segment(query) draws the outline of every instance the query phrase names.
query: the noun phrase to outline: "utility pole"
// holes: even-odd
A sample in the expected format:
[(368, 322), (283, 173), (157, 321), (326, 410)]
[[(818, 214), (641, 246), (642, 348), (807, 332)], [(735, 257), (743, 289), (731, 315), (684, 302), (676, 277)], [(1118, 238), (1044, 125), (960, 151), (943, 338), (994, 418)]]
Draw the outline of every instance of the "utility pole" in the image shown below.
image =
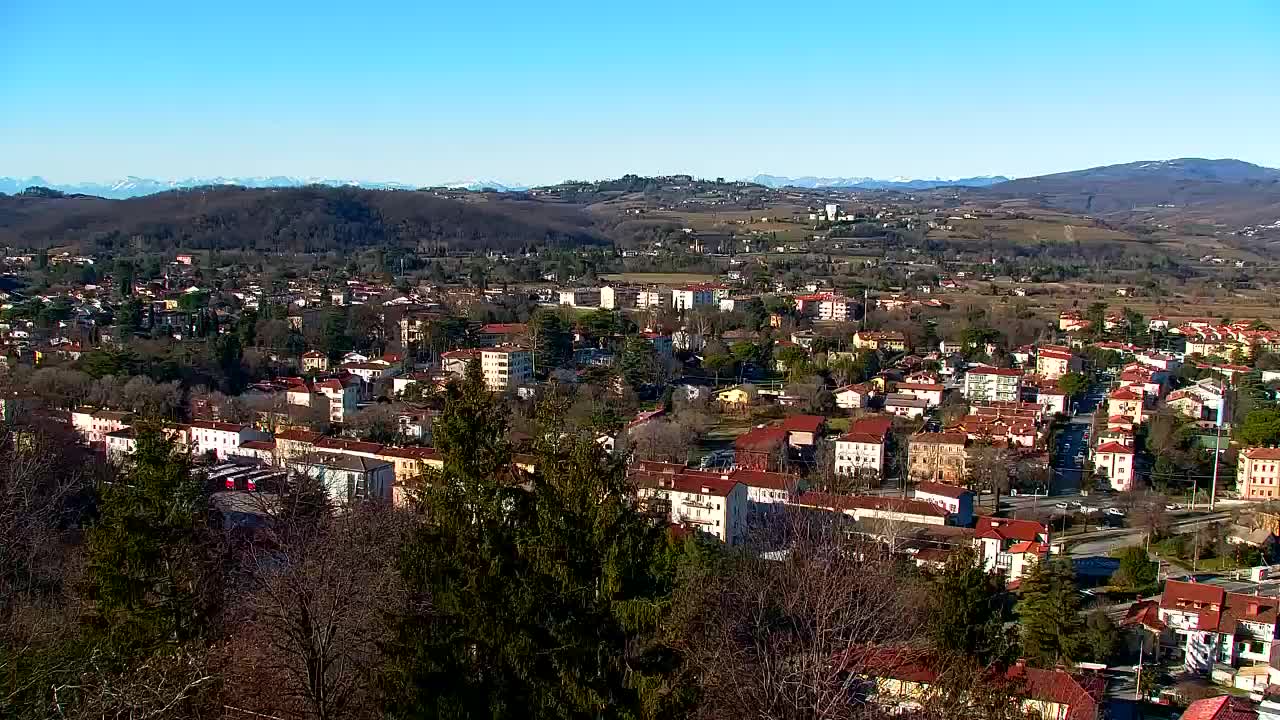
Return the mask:
[(1227, 409), (1227, 391), (1224, 386), (1216, 426), (1215, 446), (1211, 494), (1209, 500), (1208, 510), (1211, 512), (1214, 510), (1216, 498), (1216, 491), (1219, 473), (1221, 434), (1222, 425), (1225, 420)]

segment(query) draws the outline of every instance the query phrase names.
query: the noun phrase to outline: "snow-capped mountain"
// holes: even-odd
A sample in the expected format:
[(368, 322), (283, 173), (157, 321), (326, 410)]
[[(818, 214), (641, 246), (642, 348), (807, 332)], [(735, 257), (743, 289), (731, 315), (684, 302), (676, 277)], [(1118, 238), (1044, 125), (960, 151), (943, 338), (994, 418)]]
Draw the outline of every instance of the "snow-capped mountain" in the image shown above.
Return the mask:
[(39, 176), (26, 177), (0, 177), (0, 193), (16, 194), (30, 187), (45, 187), (65, 193), (90, 195), (114, 199), (121, 199), (147, 195), (174, 190), (212, 186), (237, 186), (254, 188), (299, 187), (308, 185), (351, 186), (373, 189), (396, 190), (412, 190), (418, 186), (393, 182), (375, 182), (313, 177), (272, 176), (258, 177), (194, 177), (177, 180), (160, 180), (130, 176), (112, 182), (86, 182), (65, 184), (53, 183)]
[(442, 186), (452, 189), (462, 189), (470, 191), (492, 190), (499, 192), (516, 192), (528, 190), (528, 186), (516, 183), (501, 181), (482, 179), (459, 181), (446, 183)]
[(1004, 176), (980, 176), (961, 178), (935, 178), (929, 179), (898, 177), (883, 179), (868, 177), (821, 177), (807, 176), (795, 178), (762, 174), (749, 179), (752, 182), (775, 188), (794, 187), (819, 189), (826, 188), (923, 190), (938, 187), (957, 186), (984, 187), (1011, 179)]

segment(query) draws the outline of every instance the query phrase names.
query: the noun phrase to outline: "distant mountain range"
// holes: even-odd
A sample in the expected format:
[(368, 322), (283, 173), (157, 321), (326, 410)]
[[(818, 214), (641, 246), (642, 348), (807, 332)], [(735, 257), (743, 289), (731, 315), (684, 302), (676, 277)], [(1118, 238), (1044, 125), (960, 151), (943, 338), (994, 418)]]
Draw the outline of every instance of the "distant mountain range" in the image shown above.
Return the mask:
[(761, 174), (748, 179), (752, 182), (773, 188), (792, 187), (812, 189), (842, 189), (893, 190), (925, 190), (940, 187), (962, 186), (973, 187), (985, 187), (1011, 180), (1004, 176), (979, 176), (963, 178), (934, 178), (930, 179), (898, 177), (883, 179), (867, 177), (820, 177), (808, 176), (792, 178), (788, 177)]
[(25, 177), (0, 177), (0, 193), (16, 194), (30, 187), (45, 187), (65, 193), (89, 195), (111, 199), (123, 199), (148, 195), (166, 191), (211, 186), (238, 186), (252, 188), (284, 188), (317, 185), (336, 187), (346, 186), (388, 190), (413, 190), (418, 186), (394, 182), (371, 182), (330, 178), (281, 176), (251, 177), (195, 177), (177, 180), (160, 180), (131, 176), (109, 182), (85, 182), (69, 184), (53, 183), (39, 176)]

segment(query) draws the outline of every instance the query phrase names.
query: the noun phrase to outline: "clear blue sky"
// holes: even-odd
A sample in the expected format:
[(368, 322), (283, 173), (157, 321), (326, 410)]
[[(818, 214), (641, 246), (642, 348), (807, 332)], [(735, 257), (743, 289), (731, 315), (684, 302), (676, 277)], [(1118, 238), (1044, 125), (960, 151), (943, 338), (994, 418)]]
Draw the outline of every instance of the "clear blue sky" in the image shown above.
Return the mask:
[(1280, 167), (1280, 0), (932, 2), (577, 2), (491, 0), (174, 2), (79, 0), (0, 0), (0, 175), (42, 175), (55, 182), (108, 179), (129, 174), (152, 177), (290, 174), (424, 183), (479, 178), (532, 182), (678, 172), (739, 178), (761, 172), (791, 175), (951, 176), (1000, 173), (1022, 176), (1124, 161), (1188, 156), (1229, 157)]

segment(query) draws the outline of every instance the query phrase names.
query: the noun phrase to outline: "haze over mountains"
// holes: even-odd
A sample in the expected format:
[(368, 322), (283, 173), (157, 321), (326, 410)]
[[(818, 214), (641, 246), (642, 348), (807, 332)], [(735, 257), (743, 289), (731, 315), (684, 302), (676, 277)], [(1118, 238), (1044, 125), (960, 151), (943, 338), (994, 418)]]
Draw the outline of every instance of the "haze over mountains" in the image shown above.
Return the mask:
[[(0, 177), (0, 193), (17, 194), (30, 187), (44, 187), (68, 194), (80, 194), (112, 199), (124, 199), (175, 190), (214, 186), (236, 186), (250, 188), (285, 188), (318, 185), (334, 187), (355, 187), (380, 190), (413, 190), (423, 186), (390, 181), (364, 181), (334, 178), (282, 176), (228, 177), (193, 177), (176, 180), (161, 180), (131, 176), (108, 182), (53, 183), (40, 176), (24, 177)], [(524, 185), (481, 179), (443, 183), (439, 185), (451, 189), (513, 191), (528, 189)]]
[(898, 177), (883, 179), (868, 177), (820, 177), (808, 176), (792, 178), (790, 177), (761, 174), (753, 177), (749, 181), (774, 188), (792, 187), (819, 189), (919, 190), (953, 186), (984, 187), (1011, 180), (1005, 176), (978, 176), (963, 178), (934, 178), (930, 179)]

